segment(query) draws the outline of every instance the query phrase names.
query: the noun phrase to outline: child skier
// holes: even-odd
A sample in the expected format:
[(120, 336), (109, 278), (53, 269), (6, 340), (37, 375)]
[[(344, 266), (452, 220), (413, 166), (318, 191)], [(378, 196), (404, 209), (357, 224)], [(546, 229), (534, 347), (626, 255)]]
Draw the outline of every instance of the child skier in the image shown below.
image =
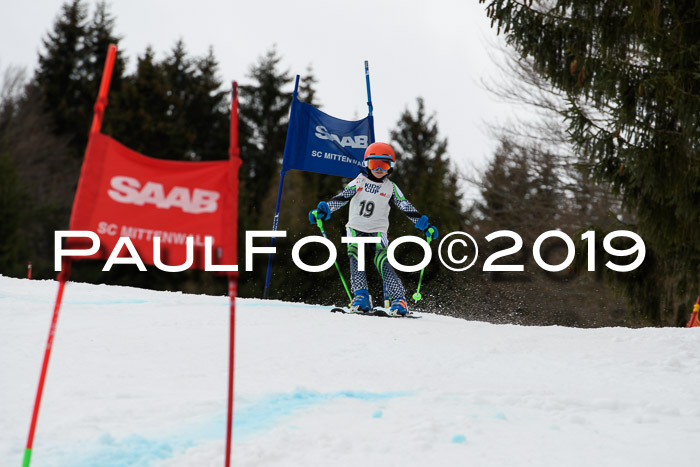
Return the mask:
[[(425, 215), (421, 216), (414, 206), (404, 197), (401, 191), (388, 177), (395, 165), (395, 154), (393, 149), (388, 143), (374, 142), (365, 150), (363, 165), (365, 169), (345, 189), (327, 202), (321, 200), (316, 209), (309, 212), (309, 219), (312, 224), (316, 224), (316, 219), (330, 220), (331, 214), (350, 202), (347, 237), (366, 237), (377, 236), (380, 240), (374, 247), (375, 254), (374, 261), (383, 279), (385, 291), (391, 299), (390, 312), (401, 315), (408, 313), (404, 287), (387, 259), (388, 236), (390, 201), (409, 218), (411, 222), (429, 238), (438, 238), (438, 232)], [(351, 306), (352, 311), (368, 312), (372, 308), (369, 295), (365, 271), (359, 271), (357, 255), (358, 243), (348, 245), (351, 269), (351, 284), (354, 294)]]

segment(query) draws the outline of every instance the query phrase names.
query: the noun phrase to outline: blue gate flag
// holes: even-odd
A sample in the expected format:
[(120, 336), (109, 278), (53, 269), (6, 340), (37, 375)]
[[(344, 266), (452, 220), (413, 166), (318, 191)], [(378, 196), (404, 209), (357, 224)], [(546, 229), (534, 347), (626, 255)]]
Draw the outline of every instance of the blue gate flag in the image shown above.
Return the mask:
[[(358, 121), (346, 121), (328, 115), (309, 104), (303, 103), (298, 99), (298, 92), (300, 76), (296, 76), (295, 86), (292, 99), (276, 206), (272, 230), (277, 231), (285, 175), (288, 170), (297, 170), (351, 178), (355, 178), (362, 170), (365, 149), (374, 141), (374, 128), (369, 83), (368, 63), (364, 62), (367, 86), (369, 113), (368, 117)], [(268, 298), (272, 264), (274, 253), (270, 252), (263, 298)], [(276, 244), (274, 235), (271, 239), (271, 248)]]
[(373, 127), (373, 117), (369, 116), (359, 121), (347, 121), (330, 116), (311, 105), (300, 101), (295, 96), (292, 102), (287, 139), (282, 167), (283, 174), (289, 170), (299, 170), (343, 177), (354, 178), (361, 172), (365, 149), (374, 140)]

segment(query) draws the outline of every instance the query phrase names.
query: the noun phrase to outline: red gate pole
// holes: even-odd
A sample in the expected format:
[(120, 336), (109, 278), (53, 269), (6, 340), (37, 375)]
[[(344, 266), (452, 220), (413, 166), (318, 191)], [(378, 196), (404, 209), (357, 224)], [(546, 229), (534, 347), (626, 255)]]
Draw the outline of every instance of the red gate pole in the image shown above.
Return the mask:
[[(57, 279), (59, 282), (59, 287), (55, 304), (41, 372), (39, 384), (35, 401), (28, 439), (23, 461), (23, 467), (28, 467), (31, 459), (33, 442), (44, 385), (54, 337), (56, 330), (58, 317), (65, 285), (70, 274), (70, 259), (64, 258), (62, 265), (62, 269)], [(107, 96), (112, 76), (117, 49), (114, 44), (110, 44), (108, 50), (98, 95), (94, 108), (94, 113), (89, 135), (99, 132), (101, 128), (104, 113), (107, 103)], [(90, 137), (88, 140), (88, 147), (90, 144)]]
[(116, 45), (110, 43), (108, 50), (98, 95), (97, 99), (94, 106), (94, 110), (93, 119), (90, 130), (90, 135), (100, 131), (106, 106), (108, 102), (107, 98), (115, 61), (117, 50)]
[[(235, 80), (232, 84), (233, 91), (232, 96), (230, 127), (230, 138), (229, 155), (231, 164), (230, 173), (230, 181), (233, 197), (231, 209), (232, 228), (231, 245), (233, 259), (237, 258), (238, 198), (238, 174), (241, 163), (238, 139), (238, 86)], [(231, 463), (233, 420), (234, 386), (235, 329), (235, 302), (237, 291), (238, 272), (230, 272), (229, 276), (230, 320), (229, 351), (229, 366), (226, 443), (225, 467), (230, 467)]]
[(235, 339), (235, 300), (237, 292), (237, 279), (232, 273), (229, 277), (230, 318), (229, 356), (229, 369), (228, 392), (227, 415), (226, 453), (225, 460), (225, 466), (230, 467), (231, 463), (232, 438), (233, 422), (233, 403), (234, 373)]
[(70, 259), (64, 259), (62, 266), (62, 270), (58, 277), (59, 287), (56, 299), (44, 356), (33, 412), (27, 444), (25, 450), (23, 461), (23, 467), (29, 467), (32, 452), (33, 442), (45, 380), (58, 319), (61, 304), (66, 281), (67, 281), (70, 274)]

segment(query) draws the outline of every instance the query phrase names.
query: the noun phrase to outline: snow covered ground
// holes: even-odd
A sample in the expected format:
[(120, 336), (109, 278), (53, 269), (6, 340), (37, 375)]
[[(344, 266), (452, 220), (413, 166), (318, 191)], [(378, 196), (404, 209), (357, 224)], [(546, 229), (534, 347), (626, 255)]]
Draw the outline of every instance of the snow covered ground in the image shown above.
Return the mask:
[[(331, 314), (322, 306), (244, 299), (238, 300), (235, 417), (233, 460), (235, 466), (426, 466), (697, 466), (700, 437), (700, 329), (580, 329), (486, 324), (427, 314), (420, 320), (406, 320)], [(35, 438), (32, 466), (222, 466), (224, 462), (228, 329), (228, 298), (71, 283), (66, 288)], [(0, 466), (21, 466), (57, 285), (54, 281), (30, 281), (0, 277)]]

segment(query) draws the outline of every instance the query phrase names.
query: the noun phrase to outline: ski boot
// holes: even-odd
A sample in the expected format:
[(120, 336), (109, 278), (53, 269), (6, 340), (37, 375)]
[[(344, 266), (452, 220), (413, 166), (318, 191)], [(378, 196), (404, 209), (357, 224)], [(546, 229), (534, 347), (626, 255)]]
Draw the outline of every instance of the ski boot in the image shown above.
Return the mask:
[(392, 303), (389, 311), (393, 314), (404, 316), (408, 314), (407, 304), (404, 297), (400, 297), (392, 300)]
[(356, 292), (351, 304), (350, 309), (353, 312), (361, 312), (365, 313), (370, 311), (372, 308), (370, 297), (367, 289), (358, 289)]

